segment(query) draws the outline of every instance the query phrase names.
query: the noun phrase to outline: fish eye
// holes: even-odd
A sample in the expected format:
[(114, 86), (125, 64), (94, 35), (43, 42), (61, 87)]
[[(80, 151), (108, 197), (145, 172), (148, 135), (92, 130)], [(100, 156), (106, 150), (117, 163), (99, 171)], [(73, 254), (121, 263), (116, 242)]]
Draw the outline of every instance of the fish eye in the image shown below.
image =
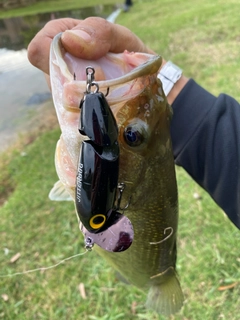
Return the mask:
[(133, 123), (135, 124), (130, 124), (125, 128), (124, 133), (124, 138), (127, 144), (132, 147), (136, 147), (141, 145), (146, 139), (146, 130), (144, 125), (140, 123)]

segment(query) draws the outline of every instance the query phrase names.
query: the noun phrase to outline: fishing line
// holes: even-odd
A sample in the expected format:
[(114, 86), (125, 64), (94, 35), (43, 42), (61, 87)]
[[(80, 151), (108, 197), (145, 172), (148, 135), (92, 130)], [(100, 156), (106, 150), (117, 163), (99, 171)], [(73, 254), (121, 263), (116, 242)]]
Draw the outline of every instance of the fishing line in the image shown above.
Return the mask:
[(36, 272), (39, 271), (43, 271), (47, 270), (52, 269), (67, 261), (83, 255), (87, 253), (88, 251), (87, 249), (85, 252), (74, 255), (66, 258), (53, 265), (46, 267), (42, 267), (30, 270), (22, 271), (24, 272), (19, 272), (7, 275), (0, 275), (0, 278), (9, 277), (11, 277), (19, 275), (24, 275), (30, 273)]

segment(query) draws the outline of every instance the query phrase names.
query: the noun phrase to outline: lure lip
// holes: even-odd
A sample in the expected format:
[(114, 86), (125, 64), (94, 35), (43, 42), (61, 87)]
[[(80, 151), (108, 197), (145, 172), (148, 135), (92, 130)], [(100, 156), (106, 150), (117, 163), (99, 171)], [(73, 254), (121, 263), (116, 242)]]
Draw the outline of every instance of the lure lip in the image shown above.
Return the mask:
[(93, 233), (89, 231), (84, 227), (82, 223), (80, 223), (80, 229), (83, 234), (85, 238), (85, 246), (87, 250), (91, 251), (94, 244), (96, 244), (103, 249), (110, 252), (122, 252), (126, 250), (130, 247), (133, 242), (134, 236), (134, 232), (132, 224), (128, 218), (124, 215), (117, 212), (109, 218), (112, 219), (111, 224), (108, 228), (98, 233)]

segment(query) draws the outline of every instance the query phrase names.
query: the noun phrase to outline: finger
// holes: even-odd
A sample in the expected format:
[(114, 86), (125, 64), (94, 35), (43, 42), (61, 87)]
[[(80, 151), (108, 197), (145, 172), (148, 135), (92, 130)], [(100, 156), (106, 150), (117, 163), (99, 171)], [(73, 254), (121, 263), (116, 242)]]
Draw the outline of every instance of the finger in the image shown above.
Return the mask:
[(94, 17), (81, 20), (72, 19), (68, 18), (50, 21), (34, 38), (29, 45), (28, 50), (28, 58), (32, 64), (46, 73), (49, 74), (49, 52), (51, 43), (54, 36), (60, 32), (64, 32), (62, 36), (62, 43), (66, 50), (75, 56), (84, 59), (97, 59), (103, 56), (108, 52), (112, 52), (119, 53), (125, 50), (139, 52), (145, 52), (154, 53), (149, 49), (148, 49), (140, 39), (129, 30), (122, 26), (108, 22), (104, 19)]
[(101, 18), (92, 17), (81, 21), (72, 30), (68, 30), (63, 33), (61, 38), (63, 45), (67, 51), (77, 57), (84, 59), (97, 59), (103, 56), (108, 52), (120, 53), (125, 50), (139, 52), (145, 52), (154, 53), (149, 49), (148, 49), (142, 41), (134, 34), (129, 30), (121, 25), (113, 24)]
[(40, 30), (32, 40), (28, 46), (28, 58), (31, 63), (36, 67), (49, 75), (49, 55), (51, 42), (55, 35), (66, 30), (74, 28), (79, 22), (79, 20), (70, 18), (62, 18), (64, 19), (53, 20), (47, 23), (44, 28)]

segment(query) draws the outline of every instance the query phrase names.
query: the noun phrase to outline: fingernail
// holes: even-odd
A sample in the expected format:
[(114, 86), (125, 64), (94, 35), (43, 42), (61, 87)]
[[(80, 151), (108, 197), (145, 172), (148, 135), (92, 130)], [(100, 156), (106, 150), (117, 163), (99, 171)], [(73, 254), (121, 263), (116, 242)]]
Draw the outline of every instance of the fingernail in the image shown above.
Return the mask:
[(82, 39), (87, 42), (90, 42), (91, 41), (91, 37), (88, 33), (83, 30), (68, 30), (67, 32), (71, 33)]

